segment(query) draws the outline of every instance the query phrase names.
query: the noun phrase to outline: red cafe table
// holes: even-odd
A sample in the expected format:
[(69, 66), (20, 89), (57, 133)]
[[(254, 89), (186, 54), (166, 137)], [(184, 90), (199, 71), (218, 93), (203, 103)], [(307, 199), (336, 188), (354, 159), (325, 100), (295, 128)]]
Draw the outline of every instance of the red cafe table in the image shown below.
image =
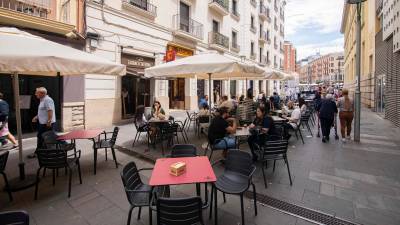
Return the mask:
[[(102, 129), (91, 129), (89, 130), (74, 130), (66, 134), (62, 135), (58, 137), (58, 140), (71, 140), (72, 143), (75, 143), (77, 139), (87, 139), (92, 140), (93, 144), (93, 148), (94, 148), (96, 141), (95, 139), (105, 131)], [(96, 174), (96, 165), (94, 165), (94, 174)]]
[[(208, 205), (207, 183), (211, 183), (216, 181), (216, 177), (210, 163), (208, 157), (204, 156), (200, 156), (198, 157), (191, 157), (169, 158), (163, 158), (157, 159), (153, 170), (151, 176), (149, 183), (150, 186), (176, 185), (185, 184), (196, 184), (197, 195), (200, 196), (200, 183), (205, 183), (205, 205)], [(186, 163), (186, 172), (179, 176), (175, 176), (170, 174), (170, 166), (177, 162), (182, 162)]]

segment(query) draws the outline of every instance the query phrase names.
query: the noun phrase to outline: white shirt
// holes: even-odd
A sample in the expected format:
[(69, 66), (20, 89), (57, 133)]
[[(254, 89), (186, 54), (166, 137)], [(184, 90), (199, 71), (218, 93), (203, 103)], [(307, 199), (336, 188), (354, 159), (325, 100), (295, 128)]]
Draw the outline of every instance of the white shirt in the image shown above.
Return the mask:
[(55, 108), (53, 99), (46, 95), (45, 97), (40, 100), (40, 103), (38, 107), (38, 118), (39, 124), (47, 124), (48, 120), (48, 111), (51, 110), (53, 115), (51, 121), (51, 123), (56, 123)]
[(297, 107), (292, 111), (290, 119), (293, 120), (297, 119), (297, 123), (291, 122), (289, 122), (291, 126), (295, 129), (296, 129), (300, 122), (301, 117), (301, 113), (300, 108)]

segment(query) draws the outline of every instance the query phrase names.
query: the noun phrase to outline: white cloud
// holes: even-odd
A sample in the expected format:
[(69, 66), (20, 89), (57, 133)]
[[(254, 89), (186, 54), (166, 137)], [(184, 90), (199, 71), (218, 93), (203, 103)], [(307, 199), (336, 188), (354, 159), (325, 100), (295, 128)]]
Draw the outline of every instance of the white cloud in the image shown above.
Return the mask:
[(326, 42), (327, 43), (309, 44), (297, 46), (296, 45), (297, 51), (297, 59), (299, 60), (304, 58), (310, 55), (316, 54), (318, 52), (322, 55), (334, 52), (338, 52), (343, 51), (343, 44), (344, 40), (343, 38), (339, 38), (334, 40)]
[(286, 16), (285, 27), (288, 37), (306, 28), (311, 28), (317, 32), (323, 34), (332, 32), (339, 31), (341, 22), (342, 10), (344, 2), (343, 0), (288, 0), (285, 11), (286, 11)]

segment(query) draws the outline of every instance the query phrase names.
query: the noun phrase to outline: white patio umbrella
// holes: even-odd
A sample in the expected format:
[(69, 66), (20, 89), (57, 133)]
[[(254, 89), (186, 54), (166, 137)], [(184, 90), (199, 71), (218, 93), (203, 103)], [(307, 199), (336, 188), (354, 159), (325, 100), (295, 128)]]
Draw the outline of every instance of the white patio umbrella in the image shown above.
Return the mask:
[(24, 177), (24, 170), (21, 122), (19, 96), (19, 81), (18, 74), (24, 74), (46, 76), (98, 74), (111, 75), (126, 75), (126, 69), (125, 65), (118, 64), (85, 52), (66, 46), (59, 44), (14, 28), (6, 27), (0, 27), (0, 74), (12, 74), (13, 78), (14, 94), (19, 147), (20, 177), (22, 181)]
[(260, 79), (264, 78), (264, 69), (258, 66), (240, 62), (236, 60), (214, 52), (208, 52), (206, 53), (201, 53), (197, 55), (187, 57), (170, 62), (145, 69), (145, 76), (151, 78), (188, 78), (209, 79), (209, 103), (211, 106), (211, 79)]
[(272, 69), (268, 69), (265, 74), (265, 79), (270, 80), (281, 80), (285, 78), (285, 73), (279, 70), (275, 69), (270, 68)]

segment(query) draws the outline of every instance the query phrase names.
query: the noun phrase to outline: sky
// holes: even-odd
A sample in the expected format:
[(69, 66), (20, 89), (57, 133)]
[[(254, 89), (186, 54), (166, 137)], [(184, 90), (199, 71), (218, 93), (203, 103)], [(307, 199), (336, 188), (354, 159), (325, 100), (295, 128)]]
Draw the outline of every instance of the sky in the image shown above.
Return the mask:
[(343, 36), (340, 32), (342, 13), (344, 1), (342, 0), (287, 0), (287, 3), (285, 11), (285, 40), (290, 41), (293, 43), (297, 50), (297, 60), (300, 60), (308, 56), (319, 52), (322, 54), (326, 54), (332, 52), (343, 51)]

